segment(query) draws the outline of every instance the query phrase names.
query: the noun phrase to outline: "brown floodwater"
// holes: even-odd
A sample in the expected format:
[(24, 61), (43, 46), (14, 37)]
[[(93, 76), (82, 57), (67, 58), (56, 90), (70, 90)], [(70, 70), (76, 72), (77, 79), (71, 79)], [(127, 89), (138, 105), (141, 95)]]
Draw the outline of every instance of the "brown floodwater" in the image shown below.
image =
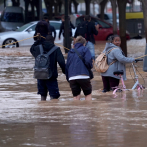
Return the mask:
[[(68, 147), (146, 147), (147, 141), (147, 90), (140, 91), (131, 89), (134, 83), (131, 76), (133, 76), (133, 72), (130, 68), (130, 64), (127, 65), (127, 77), (128, 79), (125, 83), (129, 91), (123, 92), (117, 92), (117, 96), (115, 96), (110, 92), (103, 94), (101, 91), (102, 87), (102, 83), (100, 75), (94, 71), (95, 78), (92, 81), (93, 90), (92, 93), (92, 101), (85, 101), (83, 93), (80, 101), (73, 101), (72, 94), (64, 75), (59, 68), (59, 75), (58, 80), (61, 97), (57, 100), (50, 100), (49, 95), (46, 102), (41, 102), (40, 97), (37, 93), (36, 81), (33, 77), (33, 67), (34, 59), (30, 56), (21, 57), (19, 56), (0, 56), (0, 147), (63, 147), (61, 146)], [(138, 69), (143, 77), (144, 81), (139, 75), (139, 81), (146, 86), (147, 86), (146, 78), (147, 74), (142, 71), (142, 63), (137, 63)]]

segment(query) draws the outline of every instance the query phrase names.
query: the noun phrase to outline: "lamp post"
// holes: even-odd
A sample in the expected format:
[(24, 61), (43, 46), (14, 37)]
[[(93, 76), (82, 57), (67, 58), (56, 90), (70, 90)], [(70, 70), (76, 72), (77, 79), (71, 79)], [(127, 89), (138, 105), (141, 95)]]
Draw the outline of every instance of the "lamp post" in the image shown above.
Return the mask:
[[(65, 6), (64, 4), (65, 14), (65, 21), (64, 26), (65, 24), (64, 29), (65, 27), (64, 32), (65, 30), (64, 35), (65, 42), (64, 46), (69, 49), (70, 49), (70, 42), (69, 29), (70, 25), (69, 27), (70, 22), (69, 24), (68, 11), (68, 0), (65, 0)], [(65, 49), (65, 53), (68, 53), (68, 51), (69, 50)]]

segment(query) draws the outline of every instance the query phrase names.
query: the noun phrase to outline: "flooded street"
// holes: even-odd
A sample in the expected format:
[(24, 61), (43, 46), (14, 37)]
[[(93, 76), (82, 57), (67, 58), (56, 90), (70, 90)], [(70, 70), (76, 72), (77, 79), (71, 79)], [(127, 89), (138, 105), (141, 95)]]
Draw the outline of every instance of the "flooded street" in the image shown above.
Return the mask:
[[(127, 81), (124, 82), (129, 91), (123, 92), (117, 92), (116, 96), (109, 92), (105, 94), (101, 92), (102, 87), (103, 87), (100, 74), (94, 71), (95, 78), (92, 81), (93, 90), (92, 93), (92, 101), (85, 101), (83, 93), (80, 101), (73, 101), (72, 94), (64, 75), (59, 68), (59, 75), (58, 80), (61, 97), (57, 100), (50, 100), (49, 95), (46, 102), (40, 101), (40, 95), (37, 95), (37, 88), (36, 81), (33, 77), (33, 70), (34, 60), (29, 51), (29, 47), (25, 47), (27, 48), (11, 49), (5, 50), (0, 48), (0, 147), (75, 147), (146, 147), (147, 141), (147, 89), (140, 91), (131, 89), (134, 83), (132, 77), (134, 77), (133, 71), (129, 63), (127, 66)], [(143, 72), (142, 68), (144, 63), (140, 62), (136, 64), (138, 70), (142, 76), (142, 78), (138, 73), (140, 83), (147, 87), (147, 73)], [(144, 50), (141, 44), (137, 55), (136, 53), (137, 49), (130, 45), (129, 56), (140, 56), (144, 54)], [(99, 43), (98, 49), (96, 51), (97, 55), (104, 48), (104, 44)]]

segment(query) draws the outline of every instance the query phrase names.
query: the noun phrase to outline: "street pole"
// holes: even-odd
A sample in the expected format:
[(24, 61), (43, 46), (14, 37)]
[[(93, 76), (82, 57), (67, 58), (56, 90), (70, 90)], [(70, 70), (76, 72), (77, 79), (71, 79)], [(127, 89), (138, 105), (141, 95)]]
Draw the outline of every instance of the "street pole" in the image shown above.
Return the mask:
[(42, 0), (39, 0), (39, 20), (43, 19), (42, 18)]
[[(69, 24), (68, 11), (68, 0), (65, 0), (65, 7), (64, 5), (65, 13), (65, 21), (64, 26), (65, 24), (64, 29), (65, 27), (64, 32), (65, 30), (64, 35), (65, 42), (64, 46), (69, 49), (70, 49), (70, 42), (69, 29)], [(65, 53), (68, 53), (68, 51), (69, 50), (65, 49)]]
[(6, 0), (4, 0), (4, 9), (6, 6)]

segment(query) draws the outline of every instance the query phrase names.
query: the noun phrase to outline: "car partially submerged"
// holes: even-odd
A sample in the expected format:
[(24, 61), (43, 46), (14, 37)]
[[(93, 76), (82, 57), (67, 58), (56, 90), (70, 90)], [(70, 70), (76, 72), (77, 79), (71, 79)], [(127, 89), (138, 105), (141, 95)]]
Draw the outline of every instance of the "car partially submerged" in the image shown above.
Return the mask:
[[(14, 31), (11, 31), (0, 33), (0, 44), (2, 45), (6, 45), (4, 46), (2, 47), (4, 48), (9, 48), (25, 46), (31, 46), (34, 42), (33, 35), (35, 34), (35, 30), (36, 24), (39, 22), (37, 21), (33, 21), (35, 22), (31, 22), (26, 24), (19, 28)], [(58, 38), (60, 29), (60, 26), (62, 22), (60, 21), (50, 21), (50, 24), (54, 27), (56, 31), (56, 35), (55, 42), (56, 43), (62, 44), (63, 42), (63, 37), (62, 34), (60, 39)], [(75, 31), (74, 29), (73, 29), (72, 30), (73, 35)], [(21, 42), (13, 43), (17, 41), (19, 41)]]

